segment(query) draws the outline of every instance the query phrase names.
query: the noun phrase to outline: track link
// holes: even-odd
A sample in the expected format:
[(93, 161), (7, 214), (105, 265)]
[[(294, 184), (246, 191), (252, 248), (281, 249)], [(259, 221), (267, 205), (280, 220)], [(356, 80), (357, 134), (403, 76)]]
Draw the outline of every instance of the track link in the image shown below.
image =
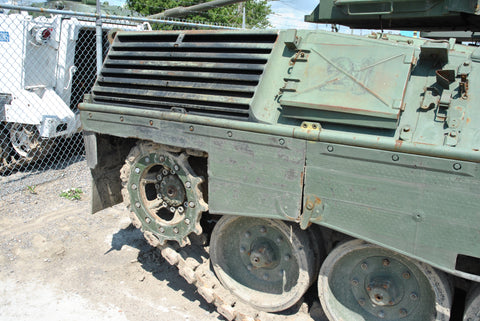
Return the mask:
[[(209, 303), (215, 305), (218, 312), (228, 320), (233, 321), (313, 321), (327, 320), (322, 318), (322, 313), (318, 302), (315, 302), (309, 315), (307, 303), (298, 304), (288, 310), (292, 310), (291, 315), (285, 315), (263, 312), (255, 310), (239, 300), (225, 288), (221, 284), (215, 275), (211, 267), (208, 248), (205, 233), (199, 236), (194, 235), (190, 236), (191, 244), (182, 248), (175, 242), (168, 242), (163, 246), (155, 239), (146, 234), (145, 237), (149, 244), (159, 249), (163, 258), (170, 264), (177, 267), (180, 275), (190, 284), (194, 285), (197, 289), (198, 293)], [(130, 217), (135, 226), (141, 226), (140, 222), (134, 213), (130, 212)]]

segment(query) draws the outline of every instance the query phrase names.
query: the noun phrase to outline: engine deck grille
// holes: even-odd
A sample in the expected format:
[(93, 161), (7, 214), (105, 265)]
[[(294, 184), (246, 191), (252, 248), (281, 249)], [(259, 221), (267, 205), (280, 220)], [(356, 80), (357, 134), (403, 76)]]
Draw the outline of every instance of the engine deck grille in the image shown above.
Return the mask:
[(277, 32), (246, 33), (242, 32), (205, 32), (192, 31), (182, 32), (118, 33), (104, 63), (102, 70), (92, 91), (94, 102), (136, 108), (146, 108), (225, 118), (248, 120), (250, 115), (250, 104), (277, 37)]

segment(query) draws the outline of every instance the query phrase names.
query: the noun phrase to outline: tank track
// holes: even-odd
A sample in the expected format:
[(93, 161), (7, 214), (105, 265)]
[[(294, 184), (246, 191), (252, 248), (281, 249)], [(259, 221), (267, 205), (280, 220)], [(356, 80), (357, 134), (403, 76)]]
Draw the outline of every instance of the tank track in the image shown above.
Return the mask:
[[(170, 264), (177, 267), (179, 273), (188, 283), (193, 285), (197, 288), (197, 292), (209, 303), (215, 305), (218, 312), (228, 320), (233, 321), (320, 321), (327, 320), (324, 316), (320, 306), (318, 302), (314, 302), (309, 314), (307, 303), (299, 303), (288, 310), (289, 315), (284, 315), (259, 311), (242, 302), (220, 283), (213, 271), (211, 267), (209, 255), (209, 249), (207, 245), (207, 238), (204, 233), (199, 236), (191, 234), (190, 238), (191, 244), (182, 248), (175, 242), (168, 242), (164, 245), (161, 245), (156, 241), (147, 235), (145, 237), (149, 244), (159, 249), (163, 258)], [(141, 226), (141, 223), (132, 211), (130, 217), (134, 226)]]

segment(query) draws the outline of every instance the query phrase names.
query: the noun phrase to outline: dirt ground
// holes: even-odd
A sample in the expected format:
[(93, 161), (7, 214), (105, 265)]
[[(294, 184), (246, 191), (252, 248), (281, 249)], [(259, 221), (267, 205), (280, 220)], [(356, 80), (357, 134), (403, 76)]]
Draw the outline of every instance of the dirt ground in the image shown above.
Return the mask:
[[(123, 206), (119, 206), (91, 215), (89, 210), (90, 200), (90, 177), (85, 162), (78, 162), (66, 168), (65, 175), (60, 179), (34, 187), (23, 187), (20, 191), (3, 197), (0, 201), (0, 321), (17, 320), (71, 320), (127, 320), (131, 321), (160, 320), (225, 320), (184, 279), (178, 276), (177, 269), (164, 261), (157, 251), (146, 243), (141, 233), (131, 225)], [(80, 200), (69, 200), (58, 196), (62, 191), (71, 188), (78, 188), (83, 192)]]

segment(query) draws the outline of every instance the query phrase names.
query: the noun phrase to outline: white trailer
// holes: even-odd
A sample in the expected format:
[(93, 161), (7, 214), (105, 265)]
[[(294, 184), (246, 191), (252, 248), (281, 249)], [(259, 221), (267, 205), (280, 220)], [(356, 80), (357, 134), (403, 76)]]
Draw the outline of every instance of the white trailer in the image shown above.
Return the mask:
[[(24, 165), (45, 156), (54, 138), (61, 137), (67, 138), (77, 132), (80, 126), (77, 110), (77, 105), (93, 85), (96, 73), (95, 21), (76, 17), (53, 16), (49, 18), (41, 16), (36, 18), (26, 14), (0, 14), (0, 64), (1, 68), (0, 81), (0, 118), (2, 129), (0, 133), (0, 173), (18, 166)], [(151, 29), (147, 24), (134, 25), (124, 24), (102, 24), (104, 39), (108, 31), (117, 28), (125, 30), (140, 30)]]

